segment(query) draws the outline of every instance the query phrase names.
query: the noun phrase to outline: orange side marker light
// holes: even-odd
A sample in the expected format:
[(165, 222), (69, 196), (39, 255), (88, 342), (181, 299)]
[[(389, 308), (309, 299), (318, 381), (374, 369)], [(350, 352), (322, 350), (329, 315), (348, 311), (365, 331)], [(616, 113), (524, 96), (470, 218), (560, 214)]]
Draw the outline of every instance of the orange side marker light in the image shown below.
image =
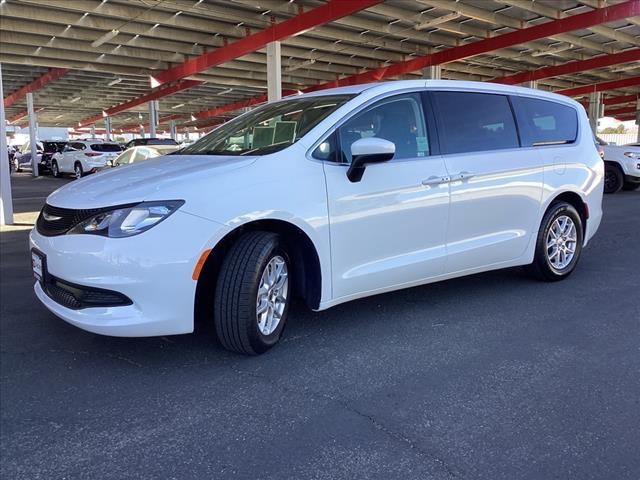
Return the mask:
[(210, 253), (211, 253), (212, 249), (206, 249), (201, 255), (195, 267), (192, 275), (192, 279), (197, 281), (198, 279), (202, 269)]

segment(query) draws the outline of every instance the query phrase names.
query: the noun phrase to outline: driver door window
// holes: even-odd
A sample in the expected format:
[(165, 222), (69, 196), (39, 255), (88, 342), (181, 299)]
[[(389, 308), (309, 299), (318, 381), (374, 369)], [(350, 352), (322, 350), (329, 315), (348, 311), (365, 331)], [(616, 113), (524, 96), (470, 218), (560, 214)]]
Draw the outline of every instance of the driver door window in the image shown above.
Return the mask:
[(343, 162), (351, 163), (351, 145), (357, 140), (362, 138), (377, 137), (393, 142), (396, 148), (396, 152), (393, 160), (408, 159), (429, 156), (428, 136), (420, 93), (409, 93), (399, 95), (379, 101), (357, 114), (342, 125), (339, 129), (340, 150)]

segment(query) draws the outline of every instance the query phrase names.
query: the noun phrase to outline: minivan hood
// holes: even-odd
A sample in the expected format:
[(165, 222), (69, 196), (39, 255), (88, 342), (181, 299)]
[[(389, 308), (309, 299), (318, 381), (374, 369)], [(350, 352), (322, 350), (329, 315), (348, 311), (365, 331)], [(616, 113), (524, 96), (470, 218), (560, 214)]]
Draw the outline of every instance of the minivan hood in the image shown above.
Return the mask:
[(189, 192), (198, 188), (198, 184), (206, 183), (210, 185), (216, 179), (230, 171), (250, 165), (256, 161), (257, 157), (194, 155), (169, 155), (107, 170), (70, 183), (52, 193), (47, 199), (47, 203), (57, 207), (78, 209), (97, 208), (153, 200), (188, 199)]

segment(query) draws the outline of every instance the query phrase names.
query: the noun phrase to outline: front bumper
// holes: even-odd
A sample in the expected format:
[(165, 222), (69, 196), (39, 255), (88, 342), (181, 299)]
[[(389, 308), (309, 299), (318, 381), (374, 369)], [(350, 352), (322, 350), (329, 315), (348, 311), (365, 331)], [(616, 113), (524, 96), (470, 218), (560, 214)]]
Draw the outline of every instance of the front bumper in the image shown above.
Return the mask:
[(108, 307), (68, 308), (57, 302), (44, 291), (39, 282), (34, 287), (37, 298), (54, 314), (77, 327), (99, 334), (132, 337), (192, 333), (194, 325), (194, 306), (196, 283), (192, 278), (194, 268), (202, 252), (214, 245), (226, 232), (228, 227), (179, 211), (168, 219), (142, 234), (128, 238), (108, 238), (87, 234), (46, 237), (33, 230), (30, 235), (30, 246), (45, 254), (48, 273), (69, 283), (119, 292), (132, 300), (130, 305)]

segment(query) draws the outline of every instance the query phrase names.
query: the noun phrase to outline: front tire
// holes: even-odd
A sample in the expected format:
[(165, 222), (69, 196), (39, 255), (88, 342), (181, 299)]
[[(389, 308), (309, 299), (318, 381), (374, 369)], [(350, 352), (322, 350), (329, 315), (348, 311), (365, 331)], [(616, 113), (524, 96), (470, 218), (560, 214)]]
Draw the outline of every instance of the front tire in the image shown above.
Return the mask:
[(558, 202), (551, 205), (541, 223), (537, 238), (535, 254), (533, 263), (526, 267), (534, 277), (544, 281), (558, 281), (567, 278), (574, 270), (578, 262), (582, 250), (583, 240), (583, 227), (581, 218), (576, 209), (570, 204), (566, 202)]
[(623, 173), (620, 168), (616, 165), (609, 163), (605, 163), (604, 193), (609, 194), (617, 193), (622, 189), (624, 182), (624, 177)]
[(18, 159), (14, 159), (14, 172), (18, 173), (22, 172), (22, 170), (20, 166), (19, 160)]
[(59, 169), (58, 165), (56, 161), (53, 161), (51, 167), (51, 169), (53, 177), (58, 178), (60, 175)]
[(217, 335), (223, 347), (228, 350), (247, 355), (255, 355), (263, 353), (274, 346), (280, 339), (286, 323), (291, 298), (292, 286), (290, 276), (291, 264), (282, 238), (276, 233), (256, 231), (243, 234), (231, 248), (222, 263), (217, 282), (214, 304), (214, 321)]

